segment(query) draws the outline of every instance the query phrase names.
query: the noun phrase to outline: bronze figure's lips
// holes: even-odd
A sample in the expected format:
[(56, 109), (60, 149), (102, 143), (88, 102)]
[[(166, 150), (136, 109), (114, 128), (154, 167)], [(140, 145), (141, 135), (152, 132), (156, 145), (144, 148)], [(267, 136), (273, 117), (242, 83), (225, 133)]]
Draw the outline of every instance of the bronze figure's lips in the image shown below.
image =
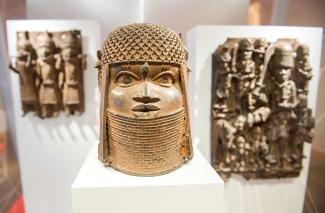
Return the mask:
[(140, 104), (142, 105), (137, 105), (131, 109), (133, 110), (131, 111), (144, 112), (156, 111), (160, 110), (160, 108), (156, 106), (152, 105), (144, 104)]

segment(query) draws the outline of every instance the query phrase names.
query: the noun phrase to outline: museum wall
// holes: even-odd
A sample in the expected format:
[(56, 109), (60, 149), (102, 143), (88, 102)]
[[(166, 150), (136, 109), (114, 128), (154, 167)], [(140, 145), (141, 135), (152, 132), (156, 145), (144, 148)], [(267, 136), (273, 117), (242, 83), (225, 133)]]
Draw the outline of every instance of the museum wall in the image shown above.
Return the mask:
[(58, 0), (54, 1), (32, 0), (26, 0), (27, 18), (30, 19), (82, 19), (96, 20), (100, 25), (102, 32), (102, 36), (103, 38), (110, 32), (115, 28), (119, 26), (137, 22), (140, 22), (140, 0), (126, 0), (122, 1), (116, 0), (98, 0), (94, 1), (82, 0)]
[[(139, 22), (147, 22), (167, 25), (177, 32), (184, 34), (188, 30), (196, 25), (229, 24), (234, 25), (247, 24), (248, 8), (249, 4), (248, 0), (215, 1), (205, 0), (200, 1), (192, 0), (182, 0), (178, 1), (168, 0), (126, 0), (122, 1), (116, 0), (99, 0), (93, 1), (81, 0), (58, 0), (49, 2), (41, 0), (26, 0), (27, 10), (27, 18), (30, 19), (61, 19), (92, 19), (97, 21), (101, 26), (103, 38), (108, 33), (118, 26)], [(49, 10), (46, 8), (52, 8)]]
[(196, 1), (198, 0), (183, 0), (177, 1), (169, 0), (161, 1), (144, 0), (144, 22), (156, 23), (169, 26), (172, 29), (184, 35), (188, 30), (197, 25), (234, 25), (247, 24), (248, 11), (249, 1), (245, 0), (218, 1), (204, 0)]

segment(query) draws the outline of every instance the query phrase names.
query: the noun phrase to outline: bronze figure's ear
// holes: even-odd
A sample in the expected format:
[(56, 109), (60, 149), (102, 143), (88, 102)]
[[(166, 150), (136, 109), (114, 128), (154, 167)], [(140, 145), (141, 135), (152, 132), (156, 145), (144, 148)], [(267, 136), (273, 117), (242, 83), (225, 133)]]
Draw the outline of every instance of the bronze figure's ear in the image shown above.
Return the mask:
[(97, 57), (99, 61), (101, 60), (102, 56), (101, 51), (99, 50), (97, 50)]
[(167, 28), (152, 24), (132, 24), (117, 29), (108, 35), (102, 51), (97, 53), (99, 61), (96, 66), (100, 71), (100, 81), (101, 99), (99, 159), (106, 165), (128, 174), (143, 176), (150, 176), (161, 175), (173, 171), (192, 158), (193, 154), (190, 134), (187, 83), (188, 81), (187, 52), (179, 35)]
[(97, 50), (97, 56), (98, 62), (97, 60), (95, 68), (97, 68), (100, 73), (101, 69), (101, 61), (102, 55), (100, 50)]
[(211, 121), (211, 147), (212, 165), (226, 180), (234, 173), (242, 174), (246, 179), (257, 178), (281, 178), (298, 176), (302, 167), (303, 151), (303, 142), (311, 142), (314, 123), (307, 101), (308, 97), (308, 84), (312, 77), (312, 69), (309, 63), (309, 49), (307, 45), (300, 44), (296, 39), (280, 39), (273, 44), (263, 38), (228, 38), (226, 42), (218, 47), (213, 56), (213, 63)]

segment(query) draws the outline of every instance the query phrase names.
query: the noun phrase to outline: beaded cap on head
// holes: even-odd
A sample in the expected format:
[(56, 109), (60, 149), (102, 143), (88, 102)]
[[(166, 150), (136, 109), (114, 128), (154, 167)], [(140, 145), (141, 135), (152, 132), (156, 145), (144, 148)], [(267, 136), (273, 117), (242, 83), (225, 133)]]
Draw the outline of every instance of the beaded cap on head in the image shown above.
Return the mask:
[(294, 59), (293, 50), (291, 46), (292, 45), (286, 44), (284, 45), (279, 45), (275, 47), (273, 56), (272, 57), (273, 63), (284, 67), (293, 68), (294, 66)]
[(245, 39), (241, 39), (238, 44), (238, 49), (243, 50), (253, 51), (254, 49), (254, 45), (252, 39), (246, 38)]
[(17, 35), (18, 40), (17, 45), (17, 47), (24, 49), (29, 49), (31, 46), (31, 44), (29, 40), (29, 35), (28, 31), (24, 31), (26, 32), (19, 32)]
[(40, 47), (49, 47), (47, 48), (53, 49), (55, 48), (55, 44), (52, 37), (53, 37), (52, 33), (50, 33), (47, 31), (43, 33), (40, 33), (37, 38), (37, 46)]
[[(32, 52), (33, 50), (33, 48), (31, 42), (29, 40), (29, 35), (28, 31), (24, 31), (26, 32), (19, 32), (17, 35), (18, 40), (17, 43), (17, 49), (19, 50), (17, 56), (21, 55), (21, 53), (24, 52)], [(22, 52), (20, 52), (21, 50)]]
[(182, 39), (180, 35), (166, 27), (160, 26), (155, 24), (141, 23), (124, 26), (116, 29), (116, 30), (109, 34), (104, 44), (103, 50), (102, 50), (99, 65), (128, 62), (137, 62), (141, 61), (146, 62), (158, 62), (182, 64), (187, 58), (187, 51), (182, 42)]
[(260, 38), (256, 39), (254, 43), (255, 49), (254, 51), (258, 53), (265, 53), (268, 46), (268, 43), (265, 38)]
[(78, 30), (71, 30), (61, 35), (61, 40), (60, 47), (63, 48), (69, 48), (67, 47), (77, 48), (79, 49), (81, 45), (80, 36), (80, 31)]
[(302, 44), (298, 46), (297, 50), (297, 54), (298, 56), (305, 55), (309, 55), (310, 49), (309, 51), (309, 46), (305, 44)]
[(224, 46), (221, 46), (217, 53), (219, 56), (218, 58), (217, 56), (217, 60), (223, 62), (230, 62), (231, 60), (230, 48), (228, 46), (222, 45)]

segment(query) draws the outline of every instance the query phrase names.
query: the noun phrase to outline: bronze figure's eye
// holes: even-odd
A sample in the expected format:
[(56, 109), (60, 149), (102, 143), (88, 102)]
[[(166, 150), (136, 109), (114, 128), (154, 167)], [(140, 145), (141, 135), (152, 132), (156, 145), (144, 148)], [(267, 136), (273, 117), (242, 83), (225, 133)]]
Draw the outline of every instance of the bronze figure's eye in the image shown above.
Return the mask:
[(160, 73), (156, 76), (153, 78), (153, 82), (154, 81), (161, 86), (168, 87), (173, 86), (175, 82), (175, 78), (172, 72), (168, 71), (166, 71), (161, 73)]
[(115, 82), (118, 86), (123, 87), (128, 87), (134, 85), (135, 82), (139, 80), (139, 78), (134, 74), (128, 71), (120, 71), (118, 75)]

